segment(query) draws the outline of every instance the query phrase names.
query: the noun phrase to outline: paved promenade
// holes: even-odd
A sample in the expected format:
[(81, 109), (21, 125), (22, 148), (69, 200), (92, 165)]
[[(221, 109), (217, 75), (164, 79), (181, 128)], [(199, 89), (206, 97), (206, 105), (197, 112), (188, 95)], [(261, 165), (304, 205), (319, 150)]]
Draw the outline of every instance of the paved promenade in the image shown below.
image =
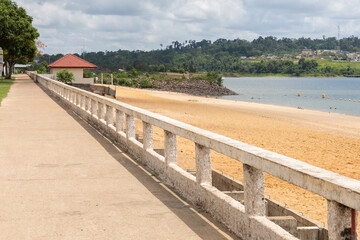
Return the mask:
[(225, 239), (233, 237), (222, 231), (222, 227), (211, 222), (207, 216), (199, 215), (193, 208), (170, 192), (162, 183), (155, 179), (78, 117), (60, 106), (49, 97), (44, 91), (25, 75), (20, 75), (12, 86), (8, 97), (4, 99), (0, 109), (0, 239), (77, 239)]

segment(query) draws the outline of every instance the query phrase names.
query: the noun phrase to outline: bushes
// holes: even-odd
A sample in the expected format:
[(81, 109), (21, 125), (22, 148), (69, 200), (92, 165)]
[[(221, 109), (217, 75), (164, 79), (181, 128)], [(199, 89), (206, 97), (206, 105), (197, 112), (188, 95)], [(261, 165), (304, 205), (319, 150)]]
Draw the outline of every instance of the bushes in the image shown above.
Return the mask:
[(56, 78), (57, 80), (67, 84), (72, 84), (72, 81), (74, 81), (74, 77), (73, 73), (69, 72), (69, 71), (65, 69), (63, 70), (62, 70), (58, 72), (57, 71)]
[(115, 81), (116, 84), (118, 85), (130, 87), (145, 88), (156, 88), (156, 87), (150, 80), (145, 78), (133, 79), (128, 80), (123, 78), (120, 79)]
[(219, 84), (217, 85), (222, 86), (223, 82), (222, 77), (222, 75), (217, 72), (208, 72), (207, 75), (207, 79), (211, 84), (214, 83)]

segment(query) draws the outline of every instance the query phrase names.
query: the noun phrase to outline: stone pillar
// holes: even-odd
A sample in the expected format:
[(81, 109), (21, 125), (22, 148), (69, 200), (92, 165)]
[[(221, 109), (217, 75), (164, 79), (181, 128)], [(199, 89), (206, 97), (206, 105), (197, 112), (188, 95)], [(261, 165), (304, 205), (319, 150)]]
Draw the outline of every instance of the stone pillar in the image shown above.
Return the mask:
[(107, 125), (113, 125), (114, 121), (113, 107), (109, 106), (106, 106), (106, 121)]
[[(357, 234), (355, 234), (356, 236), (352, 236), (351, 231), (351, 208), (348, 208), (348, 207), (334, 201), (329, 200), (327, 201), (328, 209), (328, 230), (329, 240), (346, 240), (350, 239), (355, 240), (359, 239), (357, 238)], [(358, 223), (358, 214), (356, 211), (355, 222), (356, 227)]]
[(91, 98), (87, 97), (85, 97), (86, 104), (85, 105), (85, 109), (86, 111), (91, 113)]
[(265, 207), (264, 184), (264, 175), (262, 171), (251, 166), (246, 164), (243, 165), (244, 179), (244, 202), (246, 213), (250, 215), (261, 216), (265, 216), (266, 207)]
[(80, 105), (80, 99), (81, 95), (77, 93), (75, 93), (75, 105), (78, 106)]
[(80, 104), (81, 109), (82, 109), (86, 111), (86, 97), (83, 95), (81, 95)]
[(103, 73), (101, 73), (101, 84), (103, 84)]
[(144, 122), (143, 123), (143, 148), (146, 150), (153, 150), (153, 126), (151, 124)]
[(113, 74), (111, 74), (111, 85), (115, 85), (113, 83)]
[(123, 132), (124, 130), (124, 113), (121, 111), (117, 109), (116, 110), (116, 131), (119, 132)]
[(131, 138), (135, 138), (135, 123), (134, 116), (126, 114), (126, 133), (127, 139)]
[(92, 116), (96, 116), (97, 114), (97, 105), (98, 105), (96, 101), (92, 99), (91, 100), (91, 112)]
[(73, 103), (73, 92), (69, 90), (68, 89), (69, 95), (69, 99), (68, 99), (70, 103)]
[(177, 142), (176, 135), (172, 133), (165, 130), (164, 131), (164, 139), (165, 157), (165, 161), (166, 167), (170, 164), (172, 163), (177, 164)]
[(70, 90), (71, 91), (72, 101), (73, 104), (76, 105), (76, 95), (78, 95), (74, 92), (73, 92)]
[(212, 177), (211, 160), (210, 149), (204, 146), (195, 143), (196, 166), (196, 180), (199, 187), (201, 184), (205, 184), (212, 185)]
[(103, 103), (98, 102), (98, 116), (99, 120), (104, 120), (105, 116), (105, 108)]

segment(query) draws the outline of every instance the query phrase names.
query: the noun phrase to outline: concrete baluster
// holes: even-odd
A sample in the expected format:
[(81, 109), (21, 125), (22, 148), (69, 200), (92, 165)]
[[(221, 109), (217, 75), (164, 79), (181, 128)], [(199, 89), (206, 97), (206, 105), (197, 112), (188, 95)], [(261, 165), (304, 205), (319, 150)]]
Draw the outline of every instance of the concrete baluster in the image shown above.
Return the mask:
[(211, 158), (210, 149), (204, 146), (195, 143), (196, 166), (196, 178), (197, 184), (200, 188), (200, 185), (205, 184), (212, 185), (212, 175), (211, 162)]
[(80, 105), (81, 109), (85, 110), (86, 112), (86, 97), (83, 95), (81, 95), (81, 100)]
[(90, 112), (91, 110), (91, 99), (89, 97), (85, 97), (85, 109), (86, 111), (92, 113)]
[(71, 102), (74, 104), (76, 104), (76, 100), (75, 102), (76, 97), (76, 93), (70, 90), (71, 94)]
[(151, 124), (144, 122), (143, 123), (143, 146), (144, 150), (153, 150), (153, 126)]
[(103, 103), (99, 102), (98, 103), (98, 113), (97, 115), (99, 120), (104, 120), (105, 116), (105, 108)]
[(124, 130), (124, 113), (121, 111), (117, 109), (116, 110), (116, 131), (119, 132), (123, 132)]
[(114, 123), (114, 114), (113, 107), (106, 105), (106, 121), (107, 125), (113, 125)]
[[(352, 221), (351, 214), (351, 208), (350, 208), (339, 203), (334, 201), (329, 200), (327, 201), (328, 209), (328, 232), (329, 240), (339, 240), (354, 239), (354, 240), (358, 239), (358, 233), (357, 235), (355, 231), (355, 235), (354, 237), (351, 233), (351, 225), (352, 227), (351, 219)], [(358, 222), (358, 212), (356, 212), (355, 217), (355, 226), (357, 226)]]
[(134, 116), (127, 114), (126, 115), (126, 135), (127, 139), (134, 138), (135, 138), (135, 121)]
[(76, 93), (75, 94), (75, 105), (78, 106), (80, 105), (80, 94)]
[(77, 94), (77, 106), (81, 108), (82, 104), (82, 95), (78, 93)]
[(177, 164), (177, 142), (176, 135), (168, 131), (164, 130), (164, 139), (165, 157), (165, 161), (166, 167), (171, 164)]
[(250, 215), (259, 216), (265, 216), (266, 209), (265, 202), (264, 197), (265, 199), (264, 192), (264, 173), (260, 170), (244, 163), (243, 169), (244, 177), (244, 202), (246, 213)]
[(98, 105), (96, 101), (92, 99), (91, 100), (91, 112), (92, 116), (97, 116), (97, 109)]

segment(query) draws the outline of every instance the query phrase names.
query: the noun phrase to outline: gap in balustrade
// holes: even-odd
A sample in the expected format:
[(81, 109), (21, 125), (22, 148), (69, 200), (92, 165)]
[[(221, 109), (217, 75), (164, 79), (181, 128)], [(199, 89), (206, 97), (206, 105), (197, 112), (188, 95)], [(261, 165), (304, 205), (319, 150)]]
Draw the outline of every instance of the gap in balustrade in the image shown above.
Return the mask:
[(231, 178), (235, 179), (241, 182), (243, 182), (243, 164), (240, 162), (232, 158), (220, 153), (213, 150), (211, 150), (212, 169), (216, 170)]
[(143, 143), (143, 130), (142, 121), (139, 119), (135, 118), (135, 136), (136, 140), (142, 143)]
[(164, 130), (158, 127), (154, 126), (153, 127), (153, 143), (154, 151), (163, 156), (165, 155), (164, 150)]
[(196, 170), (195, 148), (195, 146), (194, 142), (185, 138), (177, 136), (177, 148), (178, 166), (187, 171), (193, 174)]
[[(309, 218), (316, 221), (322, 225), (327, 226), (327, 200), (324, 198), (318, 195), (306, 190), (289, 183), (271, 175), (265, 173), (265, 195), (272, 200), (274, 200), (280, 203), (288, 208), (292, 209)], [(272, 213), (268, 205), (268, 216), (278, 216), (279, 214)], [(298, 223), (298, 226), (303, 226), (302, 224)]]

